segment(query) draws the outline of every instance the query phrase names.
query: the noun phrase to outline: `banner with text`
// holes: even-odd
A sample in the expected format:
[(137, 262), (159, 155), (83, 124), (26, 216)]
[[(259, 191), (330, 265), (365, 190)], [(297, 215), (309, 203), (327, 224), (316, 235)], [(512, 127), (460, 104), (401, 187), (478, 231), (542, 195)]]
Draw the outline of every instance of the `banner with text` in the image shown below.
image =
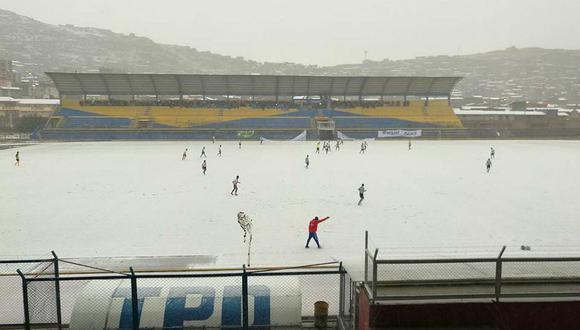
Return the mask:
[(382, 138), (401, 137), (420, 137), (422, 133), (422, 130), (386, 130), (382, 131), (378, 131), (378, 138)]

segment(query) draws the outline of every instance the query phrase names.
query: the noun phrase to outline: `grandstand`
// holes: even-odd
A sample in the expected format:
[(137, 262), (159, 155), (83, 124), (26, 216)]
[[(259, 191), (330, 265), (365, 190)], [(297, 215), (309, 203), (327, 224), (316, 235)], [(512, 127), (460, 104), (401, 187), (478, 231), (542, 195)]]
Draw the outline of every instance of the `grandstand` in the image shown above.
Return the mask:
[(235, 75), (121, 74), (65, 73), (49, 72), (48, 76), (53, 80), (60, 94), (61, 104), (39, 134), (39, 138), (65, 140), (164, 139), (231, 139), (246, 138), (289, 139), (306, 132), (309, 139), (335, 139), (338, 132), (355, 137), (376, 137), (379, 130), (409, 128), (461, 128), (462, 124), (449, 105), (450, 95), (460, 77), (374, 77)]

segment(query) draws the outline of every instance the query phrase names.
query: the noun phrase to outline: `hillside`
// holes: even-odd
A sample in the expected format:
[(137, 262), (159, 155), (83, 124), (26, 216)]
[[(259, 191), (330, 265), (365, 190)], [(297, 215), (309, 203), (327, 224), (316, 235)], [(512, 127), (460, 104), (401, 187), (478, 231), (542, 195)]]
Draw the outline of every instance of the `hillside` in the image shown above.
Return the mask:
[(263, 63), (247, 60), (241, 57), (230, 57), (182, 46), (160, 44), (144, 37), (115, 33), (108, 30), (67, 25), (52, 25), (0, 9), (0, 59), (14, 60), (14, 70), (22, 77), (45, 80), (44, 71), (65, 71), (94, 72), (100, 70), (119, 72), (184, 73), (294, 74), (357, 75), (458, 75), (466, 77), (456, 90), (464, 96), (478, 95), (504, 98), (508, 100), (529, 99), (565, 103), (580, 103), (580, 50), (560, 50), (533, 48), (522, 49), (514, 48), (472, 55), (420, 57), (413, 59), (392, 61), (387, 59), (380, 61), (366, 61), (362, 63), (323, 67), (286, 63)]

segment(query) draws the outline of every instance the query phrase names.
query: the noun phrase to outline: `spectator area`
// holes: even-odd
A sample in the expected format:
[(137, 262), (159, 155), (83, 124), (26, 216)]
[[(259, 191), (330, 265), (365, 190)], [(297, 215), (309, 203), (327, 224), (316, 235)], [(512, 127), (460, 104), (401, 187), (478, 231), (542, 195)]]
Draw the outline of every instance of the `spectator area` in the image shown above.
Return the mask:
[(431, 100), (427, 106), (421, 101), (412, 101), (396, 106), (373, 103), (365, 104), (344, 104), (338, 103), (336, 108), (330, 109), (308, 105), (298, 105), (282, 108), (245, 107), (227, 108), (211, 107), (197, 108), (173, 106), (126, 106), (82, 105), (68, 102), (54, 114), (62, 119), (58, 128), (139, 128), (138, 121), (151, 122), (150, 128), (205, 128), (252, 129), (269, 128), (308, 129), (312, 127), (314, 117), (328, 117), (334, 120), (337, 128), (371, 128), (376, 129), (397, 127), (404, 128), (439, 127), (458, 128), (463, 127), (446, 100)]

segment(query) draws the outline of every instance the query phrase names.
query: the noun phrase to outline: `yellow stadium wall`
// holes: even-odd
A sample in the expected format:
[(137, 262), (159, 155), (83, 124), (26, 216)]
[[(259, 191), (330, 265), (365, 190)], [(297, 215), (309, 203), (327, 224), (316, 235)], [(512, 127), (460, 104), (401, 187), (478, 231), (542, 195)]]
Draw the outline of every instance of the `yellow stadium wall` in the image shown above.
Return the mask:
[[(81, 106), (78, 101), (63, 101), (63, 106), (82, 111), (107, 116), (151, 120), (159, 124), (182, 128), (197, 126), (243, 119), (279, 116), (299, 111), (295, 109), (283, 110), (272, 108), (264, 109), (245, 107), (229, 109), (211, 108), (197, 108), (126, 106)], [(446, 127), (463, 127), (461, 121), (455, 114), (446, 100), (430, 100), (428, 106), (424, 106), (424, 101), (411, 101), (408, 107), (392, 107), (388, 106), (374, 107), (337, 108), (338, 111), (359, 115), (366, 118), (389, 118), (421, 123), (426, 123)]]
[(122, 106), (80, 106), (76, 105), (74, 109), (106, 116), (131, 118), (136, 119), (149, 119), (159, 124), (182, 128), (249, 118), (266, 117), (276, 116), (295, 112), (296, 110), (262, 109), (258, 109), (246, 107), (230, 109), (204, 108), (187, 108), (165, 107)]
[(367, 117), (390, 118), (410, 121), (424, 123), (431, 123), (439, 126), (454, 127), (463, 127), (459, 117), (455, 115), (454, 111), (449, 105), (447, 100), (430, 100), (428, 106), (424, 106), (424, 101), (411, 101), (408, 107), (372, 107), (366, 108), (362, 107), (348, 108), (341, 108), (336, 110), (354, 114), (359, 114)]

